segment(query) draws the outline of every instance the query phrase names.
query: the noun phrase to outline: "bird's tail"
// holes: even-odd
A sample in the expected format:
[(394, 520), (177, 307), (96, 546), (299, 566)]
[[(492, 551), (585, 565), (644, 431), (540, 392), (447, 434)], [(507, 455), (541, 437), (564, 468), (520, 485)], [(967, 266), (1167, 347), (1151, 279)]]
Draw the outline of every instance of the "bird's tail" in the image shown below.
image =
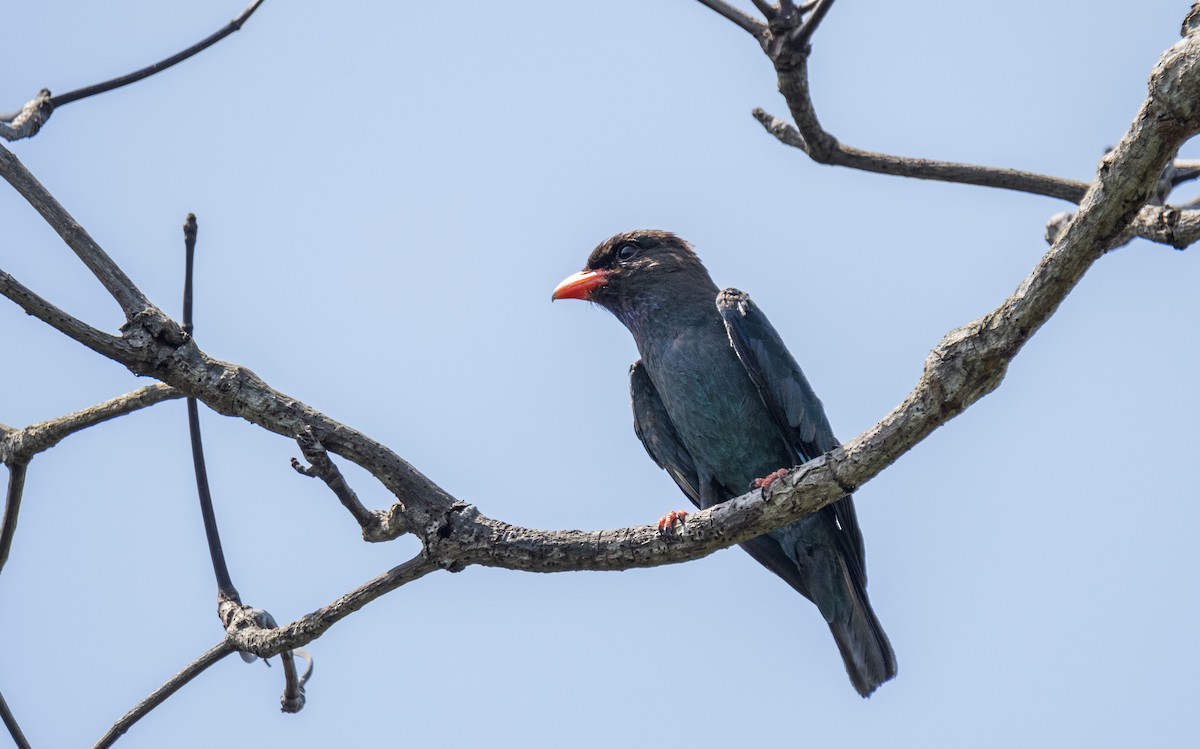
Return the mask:
[(828, 623), (842, 657), (851, 682), (860, 695), (867, 697), (880, 685), (897, 675), (896, 658), (887, 636), (872, 609), (864, 586), (842, 561), (842, 571), (847, 595), (835, 609), (833, 618)]
[(740, 544), (751, 556), (781, 577), (796, 590), (815, 603), (829, 626), (842, 656), (852, 684), (863, 697), (868, 696), (880, 685), (897, 674), (896, 658), (887, 637), (873, 611), (866, 593), (865, 577), (841, 549), (832, 534), (831, 523), (815, 514), (793, 524)]

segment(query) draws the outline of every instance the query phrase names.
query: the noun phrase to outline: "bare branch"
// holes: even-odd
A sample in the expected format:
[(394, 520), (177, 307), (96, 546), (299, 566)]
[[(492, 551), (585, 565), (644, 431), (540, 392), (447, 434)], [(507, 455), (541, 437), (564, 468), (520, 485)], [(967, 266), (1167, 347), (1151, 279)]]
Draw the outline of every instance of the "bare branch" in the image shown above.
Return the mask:
[(765, 37), (767, 30), (766, 25), (735, 7), (721, 0), (699, 0), (700, 3), (711, 9), (737, 25), (749, 33), (757, 39), (761, 39)]
[(383, 595), (439, 569), (439, 565), (422, 554), (379, 576), (323, 607), (281, 628), (265, 628), (253, 626), (231, 627), (227, 629), (230, 641), (236, 643), (237, 649), (267, 658), (288, 650), (295, 650), (317, 638), (337, 622)]
[(2, 695), (0, 693), (0, 718), (8, 730), (12, 738), (17, 749), (30, 749), (30, 745), (21, 730), (15, 718)]
[[(1136, 237), (1182, 250), (1200, 240), (1200, 211), (1196, 207), (1184, 208), (1174, 206), (1148, 205), (1142, 208), (1116, 242), (1113, 248), (1125, 245)], [(1045, 232), (1047, 242), (1053, 244), (1062, 234), (1076, 215), (1072, 211), (1054, 214), (1048, 221)]]
[[(820, 163), (846, 167), (889, 175), (991, 187), (1047, 196), (1079, 203), (1088, 188), (1088, 183), (1018, 170), (943, 161), (896, 156), (866, 151), (842, 145), (816, 125), (817, 131), (810, 135), (826, 144), (824, 150), (811, 148), (800, 130), (757, 107), (752, 114), (772, 135), (786, 145), (798, 148)], [(810, 119), (815, 124), (816, 118), (814, 113)]]
[(0, 571), (2, 571), (10, 552), (18, 519), (28, 465), (25, 461), (9, 463), (9, 478), (3, 515), (0, 519)]
[(21, 429), (11, 429), (0, 435), (0, 462), (28, 461), (35, 455), (54, 446), (67, 436), (104, 422), (165, 401), (183, 397), (182, 393), (170, 386), (160, 383), (155, 383), (101, 403), (55, 418), (33, 424)]
[(1171, 206), (1146, 206), (1141, 209), (1131, 227), (1131, 232), (1138, 237), (1166, 245), (1181, 251), (1200, 240), (1200, 210), (1180, 210)]
[[(753, 114), (767, 130), (784, 144), (801, 149), (811, 158), (819, 163), (890, 175), (977, 185), (1038, 194), (1079, 203), (1088, 187), (1087, 183), (1028, 172), (962, 163), (896, 156), (868, 151), (844, 145), (821, 126), (811, 99), (807, 76), (807, 62), (810, 38), (832, 6), (832, 0), (818, 0), (806, 22), (798, 25), (798, 13), (786, 18), (767, 4), (764, 12), (771, 21), (768, 36), (763, 42), (764, 49), (776, 67), (780, 91), (787, 102), (796, 126), (792, 126), (760, 109), (755, 109)], [(762, 10), (765, 4), (756, 3)]]
[(19, 112), (0, 116), (0, 136), (10, 141), (35, 136), (56, 108), (95, 95), (116, 89), (143, 79), (162, 71), (197, 54), (240, 29), (264, 0), (254, 0), (222, 29), (183, 51), (147, 67), (111, 80), (71, 91), (52, 97), (48, 89), (43, 89), (36, 98), (27, 103)]
[(23, 285), (5, 271), (0, 270), (0, 295), (8, 298), (19, 306), (28, 314), (35, 317), (87, 347), (110, 358), (118, 356), (121, 349), (121, 339), (94, 328), (86, 324), (47, 301)]
[(139, 720), (181, 688), (211, 666), (236, 650), (227, 638), (195, 660), (161, 686), (153, 693), (114, 723), (95, 745), (93, 749), (101, 749), (111, 746)]
[[(232, 581), (223, 550), (215, 514), (215, 510), (207, 474), (197, 400), (190, 396), (186, 400), (187, 422), (197, 492), (208, 549), (217, 587), (218, 601), (229, 600), (240, 603), (240, 596)], [(183, 309), (182, 331), (190, 337), (194, 329), (192, 316), (193, 302), (193, 281), (194, 257), (199, 225), (194, 214), (188, 213), (183, 226), (185, 245), (185, 276), (182, 305)]]
[(166, 400), (183, 396), (177, 390), (161, 383), (151, 385), (91, 407), (60, 417), (28, 426), (22, 429), (0, 428), (0, 463), (8, 464), (10, 472), (4, 512), (0, 522), (0, 571), (4, 567), (10, 552), (16, 528), (28, 464), (33, 456), (52, 447), (69, 435), (89, 427)]
[(151, 305), (148, 300), (130, 279), (8, 149), (0, 145), (0, 173), (38, 212), (92, 272), (119, 304), (128, 321)]
[(833, 5), (834, 0), (817, 0), (810, 15), (800, 28), (794, 32), (793, 40), (796, 45), (807, 45), (812, 36), (819, 27), (824, 18)]
[(254, 0), (228, 23), (225, 27), (192, 46), (178, 53), (147, 67), (114, 79), (51, 97), (51, 104), (57, 108), (81, 99), (106, 92), (138, 81), (162, 71), (197, 54), (240, 29), (245, 22), (262, 4), (263, 0)]
[(379, 533), (384, 518), (369, 510), (363, 505), (331, 459), (311, 428), (307, 428), (296, 437), (298, 445), (311, 467), (305, 469), (296, 458), (292, 458), (291, 464), (298, 473), (306, 476), (320, 478), (335, 494), (346, 509), (351, 513), (362, 529), (364, 538), (369, 539)]
[(777, 14), (778, 10), (772, 3), (767, 0), (752, 0), (753, 3), (764, 16), (770, 20), (774, 18)]

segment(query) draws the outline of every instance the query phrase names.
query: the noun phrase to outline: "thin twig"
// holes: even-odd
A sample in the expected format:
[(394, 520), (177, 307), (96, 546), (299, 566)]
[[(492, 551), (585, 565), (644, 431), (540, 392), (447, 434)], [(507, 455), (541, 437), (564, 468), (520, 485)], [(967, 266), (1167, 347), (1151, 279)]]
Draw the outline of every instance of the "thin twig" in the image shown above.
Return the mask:
[[(232, 581), (224, 555), (207, 474), (196, 398), (188, 397), (186, 402), (187, 418), (196, 485), (205, 533), (215, 577), (219, 599), (226, 599), (241, 604), (240, 596)], [(185, 242), (185, 277), (183, 295), (183, 314), (182, 329), (190, 337), (194, 329), (192, 314), (194, 254), (198, 230), (198, 224), (194, 214), (188, 213), (183, 227)]]
[(365, 533), (370, 529), (379, 525), (379, 519), (377, 515), (366, 508), (358, 498), (311, 428), (306, 428), (297, 437), (297, 443), (311, 467), (305, 469), (295, 457), (291, 462), (294, 469), (303, 475), (320, 478), (333, 491), (340, 501), (353, 516)]
[[(767, 130), (784, 144), (801, 149), (811, 158), (819, 163), (890, 175), (985, 186), (1048, 196), (1079, 203), (1088, 187), (1088, 183), (1028, 172), (961, 163), (896, 156), (868, 151), (844, 145), (821, 127), (810, 96), (807, 78), (807, 61), (809, 41), (833, 5), (833, 0), (817, 0), (804, 23), (789, 31), (772, 27), (773, 33), (787, 35), (769, 39), (763, 34), (755, 34), (776, 67), (781, 91), (787, 101), (796, 125), (791, 125), (759, 109), (754, 109), (754, 115)], [(781, 15), (781, 11), (763, 0), (755, 0), (755, 4), (770, 21)], [(707, 0), (698, 0), (746, 29), (745, 24), (719, 9)]]
[(0, 269), (0, 295), (8, 298), (19, 306), (28, 314), (44, 322), (65, 335), (95, 351), (111, 358), (119, 358), (124, 347), (120, 338), (104, 332), (90, 326), (45, 300), (4, 271)]
[(438, 563), (421, 554), (360, 586), (327, 605), (283, 627), (273, 629), (249, 627), (230, 633), (231, 640), (236, 641), (238, 649), (267, 658), (287, 650), (294, 650), (314, 640), (339, 621), (380, 597), (406, 584), (413, 582), (438, 569)]
[(108, 81), (96, 84), (51, 97), (50, 102), (53, 107), (57, 108), (81, 99), (106, 92), (138, 81), (162, 71), (197, 54), (240, 29), (244, 23), (258, 8), (264, 0), (254, 0), (225, 26), (220, 30), (192, 46), (159, 62), (139, 70)]
[[(777, 16), (778, 10), (769, 0), (751, 0), (756, 7), (768, 20), (772, 20)], [(704, 0), (699, 1), (704, 2)]]
[(761, 39), (767, 33), (767, 26), (748, 14), (733, 6), (721, 0), (699, 0), (700, 3), (713, 10), (740, 27), (756, 38)]
[(102, 749), (111, 746), (139, 720), (181, 688), (208, 668), (236, 650), (233, 645), (227, 638), (189, 664), (126, 714), (116, 721), (94, 746), (94, 749)]
[(238, 30), (264, 0), (255, 0), (224, 27), (200, 42), (179, 53), (138, 71), (107, 81), (53, 96), (48, 89), (42, 89), (38, 96), (26, 104), (17, 112), (0, 115), (0, 136), (10, 141), (35, 136), (56, 108), (94, 95), (101, 94), (143, 79), (168, 68), (193, 56)]
[(832, 148), (823, 152), (809, 146), (805, 136), (794, 126), (756, 107), (752, 113), (769, 133), (785, 144), (802, 150), (819, 163), (842, 166), (876, 173), (1004, 189), (1052, 197), (1078, 203), (1088, 189), (1088, 183), (1019, 170), (943, 161), (905, 157), (872, 152), (842, 145), (822, 130), (812, 137), (834, 140)]
[(822, 21), (834, 3), (834, 0), (818, 0), (811, 14), (794, 34), (794, 42), (799, 45), (807, 45), (812, 36), (819, 27)]
[(15, 533), (28, 465), (28, 462), (21, 461), (9, 464), (9, 478), (3, 515), (0, 519), (0, 571), (2, 571), (10, 552)]
[(31, 749), (30, 745), (21, 730), (15, 718), (2, 695), (0, 693), (0, 718), (8, 730), (12, 738), (17, 749)]

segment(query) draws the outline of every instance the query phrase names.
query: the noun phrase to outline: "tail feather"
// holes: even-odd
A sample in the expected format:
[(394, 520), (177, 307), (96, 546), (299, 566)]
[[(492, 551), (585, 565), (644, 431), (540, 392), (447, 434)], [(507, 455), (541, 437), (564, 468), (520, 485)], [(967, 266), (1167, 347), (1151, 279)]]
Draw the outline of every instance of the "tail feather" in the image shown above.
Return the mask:
[(846, 590), (849, 594), (849, 606), (840, 607), (838, 614), (829, 624), (832, 633), (842, 657), (851, 682), (860, 695), (867, 698), (880, 685), (897, 675), (897, 665), (895, 655), (886, 634), (871, 607), (864, 587), (849, 574), (845, 574)]
[(860, 695), (867, 697), (880, 685), (897, 674), (896, 658), (888, 639), (869, 602), (864, 581), (832, 540), (831, 531), (814, 515), (786, 527), (740, 544), (750, 555), (815, 603), (829, 626), (841, 654), (851, 682)]

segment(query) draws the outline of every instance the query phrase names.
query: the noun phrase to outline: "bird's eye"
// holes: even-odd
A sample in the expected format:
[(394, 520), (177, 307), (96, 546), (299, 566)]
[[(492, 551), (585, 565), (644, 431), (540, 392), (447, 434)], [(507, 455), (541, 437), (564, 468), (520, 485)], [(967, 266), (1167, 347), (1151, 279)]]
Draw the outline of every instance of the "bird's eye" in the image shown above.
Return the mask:
[(624, 261), (631, 259), (638, 253), (641, 248), (637, 244), (623, 244), (618, 250), (617, 255), (618, 259)]

